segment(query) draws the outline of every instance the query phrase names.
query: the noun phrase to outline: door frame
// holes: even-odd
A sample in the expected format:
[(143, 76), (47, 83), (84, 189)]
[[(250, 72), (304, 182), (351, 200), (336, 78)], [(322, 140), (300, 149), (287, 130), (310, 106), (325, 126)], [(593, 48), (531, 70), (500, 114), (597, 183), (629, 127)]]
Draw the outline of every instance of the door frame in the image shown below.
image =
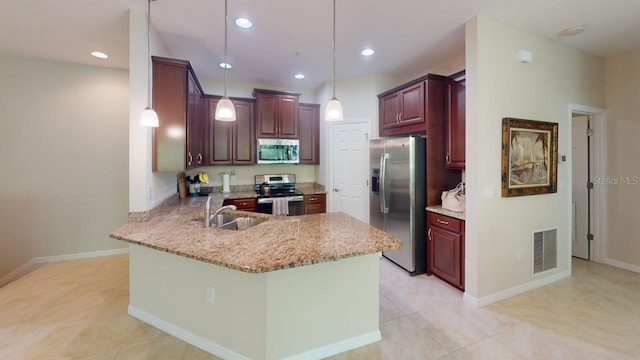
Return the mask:
[[(325, 190), (327, 191), (328, 212), (334, 212), (334, 200), (335, 192), (333, 191), (334, 187), (334, 148), (334, 142), (333, 135), (335, 126), (347, 124), (357, 124), (359, 123), (367, 125), (366, 139), (368, 142), (371, 138), (370, 133), (371, 122), (369, 118), (355, 118), (353, 119), (345, 120), (341, 121), (331, 122), (329, 127), (328, 138), (329, 165), (327, 174), (329, 187)], [(369, 154), (367, 151), (367, 165), (369, 162)], [(367, 180), (367, 188), (371, 187)], [(369, 197), (365, 197), (367, 202), (369, 201)], [(368, 177), (368, 174), (364, 175)]]
[[(569, 111), (568, 116), (570, 126), (572, 120), (572, 114), (576, 113), (591, 117), (591, 128), (594, 132), (590, 140), (590, 149), (591, 175), (592, 179), (597, 178), (606, 178), (607, 174), (607, 118), (605, 109), (577, 104), (569, 104)], [(589, 258), (593, 261), (601, 263), (605, 263), (607, 252), (607, 189), (605, 185), (594, 184), (592, 192), (591, 213), (591, 231), (594, 236), (594, 239), (591, 244)], [(569, 184), (573, 184), (573, 159), (569, 153), (570, 158), (569, 179)], [(572, 219), (572, 196), (568, 196), (568, 210), (569, 214), (568, 219)], [(572, 149), (572, 138), (573, 132), (572, 127), (568, 126), (570, 133), (568, 137), (569, 141), (569, 145), (568, 150)], [(568, 254), (570, 265), (572, 253), (571, 249), (572, 243), (569, 238), (569, 249)]]

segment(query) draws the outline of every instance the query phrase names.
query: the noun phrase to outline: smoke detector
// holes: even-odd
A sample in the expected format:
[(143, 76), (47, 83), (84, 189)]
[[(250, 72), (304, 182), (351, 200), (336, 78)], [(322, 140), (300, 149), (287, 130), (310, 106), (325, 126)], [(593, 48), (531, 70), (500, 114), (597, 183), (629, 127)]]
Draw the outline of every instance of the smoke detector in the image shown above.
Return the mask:
[(580, 34), (584, 31), (585, 27), (582, 25), (576, 25), (567, 28), (561, 31), (561, 32), (557, 35), (561, 37), (565, 37), (574, 36)]

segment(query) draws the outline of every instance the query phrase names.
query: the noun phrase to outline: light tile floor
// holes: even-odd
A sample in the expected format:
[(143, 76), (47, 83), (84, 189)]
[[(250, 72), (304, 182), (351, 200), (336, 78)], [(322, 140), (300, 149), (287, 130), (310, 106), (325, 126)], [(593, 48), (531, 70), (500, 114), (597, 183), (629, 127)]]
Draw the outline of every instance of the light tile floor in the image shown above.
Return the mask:
[[(383, 259), (381, 263), (380, 324), (383, 341), (331, 357), (335, 360), (352, 359), (640, 359), (640, 275), (608, 266), (579, 260), (573, 260), (573, 276), (555, 283), (479, 309), (462, 301), (462, 293), (435, 278), (423, 275), (410, 277), (398, 267)], [(217, 358), (127, 315), (128, 297), (128, 255), (52, 263), (46, 265), (0, 289), (0, 359), (75, 359), (112, 360), (133, 359), (208, 360)]]

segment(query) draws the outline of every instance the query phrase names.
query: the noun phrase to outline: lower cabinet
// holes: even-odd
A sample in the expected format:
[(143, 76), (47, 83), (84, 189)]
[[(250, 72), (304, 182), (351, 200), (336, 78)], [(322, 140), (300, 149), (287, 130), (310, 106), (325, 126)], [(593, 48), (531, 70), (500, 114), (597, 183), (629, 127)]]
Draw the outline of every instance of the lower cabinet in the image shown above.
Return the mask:
[(314, 194), (312, 195), (304, 195), (304, 214), (306, 215), (310, 214), (325, 213), (326, 211), (326, 194)]
[(431, 212), (427, 212), (427, 273), (435, 275), (459, 289), (464, 290), (464, 261), (465, 257), (464, 253), (465, 221), (436, 213)]
[(236, 209), (239, 210), (255, 212), (257, 211), (257, 199), (255, 198), (244, 198), (240, 199), (225, 199), (223, 203), (223, 205), (234, 205), (238, 208)]

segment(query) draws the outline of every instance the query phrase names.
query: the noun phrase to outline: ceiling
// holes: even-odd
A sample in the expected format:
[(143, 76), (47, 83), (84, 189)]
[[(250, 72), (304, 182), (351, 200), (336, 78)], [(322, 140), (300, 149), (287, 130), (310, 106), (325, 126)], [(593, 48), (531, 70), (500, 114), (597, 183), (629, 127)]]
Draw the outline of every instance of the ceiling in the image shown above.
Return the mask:
[[(543, 0), (533, 1), (499, 0), (336, 0), (336, 77), (340, 78), (376, 74), (403, 78), (416, 75), (464, 52), (464, 23), (477, 15), (483, 15), (599, 56), (605, 57), (640, 48), (640, 0)], [(332, 77), (332, 0), (229, 0), (228, 60), (234, 67), (228, 73), (228, 81), (242, 81), (295, 89), (314, 89)], [(128, 69), (128, 9), (146, 10), (146, 0), (2, 0), (0, 4), (0, 53)], [(151, 25), (174, 58), (190, 60), (200, 78), (221, 79), (223, 71), (218, 65), (224, 57), (224, 0), (158, 0), (151, 3)], [(558, 37), (562, 29), (578, 24), (585, 25), (584, 33), (571, 37)], [(241, 16), (250, 18), (255, 26), (248, 30), (235, 27), (234, 20)], [(99, 50), (109, 54), (109, 59), (103, 60), (90, 57), (91, 50)], [(375, 54), (368, 59), (359, 53), (366, 47), (374, 48)], [(292, 77), (297, 72), (305, 73), (306, 78), (298, 81)]]

